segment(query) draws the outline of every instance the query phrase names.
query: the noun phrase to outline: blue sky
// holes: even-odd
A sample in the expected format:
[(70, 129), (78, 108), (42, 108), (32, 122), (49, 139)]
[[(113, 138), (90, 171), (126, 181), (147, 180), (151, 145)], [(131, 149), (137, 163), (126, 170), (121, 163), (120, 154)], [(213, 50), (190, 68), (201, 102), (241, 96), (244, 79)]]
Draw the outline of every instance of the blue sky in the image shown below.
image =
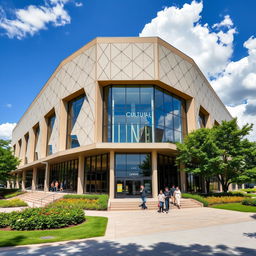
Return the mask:
[[(97, 36), (139, 36), (156, 35), (162, 37), (194, 58), (209, 79), (213, 80), (213, 86), (233, 115), (238, 116), (241, 124), (246, 121), (254, 122), (256, 115), (256, 71), (247, 68), (237, 77), (237, 67), (234, 71), (234, 62), (238, 67), (245, 57), (252, 67), (256, 62), (256, 41), (254, 37), (256, 33), (256, 18), (255, 14), (256, 6), (256, 0), (241, 1), (237, 0), (214, 0), (195, 1), (169, 0), (76, 0), (0, 0), (0, 88), (1, 92), (0, 111), (0, 137), (9, 137), (11, 126), (6, 127), (6, 123), (13, 124), (17, 122), (59, 63), (63, 59)], [(220, 37), (213, 44), (205, 47), (204, 39), (198, 34), (191, 34), (196, 27), (202, 29), (206, 27), (208, 23), (208, 30), (203, 32), (208, 36)], [(202, 52), (210, 55), (204, 60), (197, 50), (190, 49), (189, 44), (190, 40)], [(161, 27), (163, 18), (167, 19), (166, 26)], [(150, 22), (157, 17), (156, 22)], [(43, 19), (39, 11), (44, 14)], [(246, 41), (247, 48), (243, 47)], [(192, 17), (191, 12), (196, 14)], [(183, 37), (183, 40), (176, 40)], [(235, 87), (236, 94), (233, 93)]]

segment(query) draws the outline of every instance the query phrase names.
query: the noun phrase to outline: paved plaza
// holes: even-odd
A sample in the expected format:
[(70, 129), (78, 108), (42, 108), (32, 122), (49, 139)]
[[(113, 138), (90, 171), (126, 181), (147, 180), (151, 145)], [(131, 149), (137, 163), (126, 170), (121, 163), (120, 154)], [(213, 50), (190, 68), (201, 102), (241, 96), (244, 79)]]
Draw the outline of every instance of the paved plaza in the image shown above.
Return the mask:
[(0, 252), (0, 256), (23, 255), (50, 255), (54, 256), (77, 255), (103, 256), (112, 255), (151, 255), (198, 256), (211, 255), (215, 256), (228, 255), (235, 255), (252, 256), (256, 255), (256, 214), (222, 210), (209, 208), (195, 208), (191, 209), (174, 210), (168, 214), (162, 213), (160, 214), (155, 211), (105, 212), (87, 211), (87, 215), (107, 216), (109, 220), (107, 231), (105, 236), (100, 238), (40, 245), (23, 246), (12, 248), (1, 248)]

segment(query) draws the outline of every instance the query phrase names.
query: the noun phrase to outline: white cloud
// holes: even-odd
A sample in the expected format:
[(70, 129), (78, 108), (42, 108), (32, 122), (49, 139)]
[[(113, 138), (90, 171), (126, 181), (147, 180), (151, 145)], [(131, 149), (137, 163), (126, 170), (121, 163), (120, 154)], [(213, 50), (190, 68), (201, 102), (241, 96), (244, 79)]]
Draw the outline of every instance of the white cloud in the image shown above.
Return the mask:
[(9, 103), (5, 105), (7, 108), (12, 108), (12, 104)]
[(214, 76), (223, 71), (232, 56), (234, 35), (236, 32), (231, 19), (228, 15), (224, 17), (224, 20), (215, 24), (211, 27), (207, 24), (202, 24), (201, 19), (201, 14), (203, 7), (203, 3), (201, 2), (192, 1), (191, 4), (184, 4), (182, 8), (179, 8), (174, 6), (170, 7), (166, 7), (161, 11), (158, 12), (156, 17), (149, 23), (145, 25), (139, 36), (158, 36), (165, 40), (187, 54), (194, 59), (205, 74), (209, 77)]
[(33, 36), (37, 32), (41, 30), (46, 30), (49, 25), (58, 26), (63, 26), (71, 22), (71, 18), (67, 12), (64, 7), (69, 0), (51, 0), (46, 2), (45, 1), (45, 5), (35, 6), (37, 5), (30, 5), (22, 9), (17, 9), (13, 10), (15, 16), (11, 19), (6, 17), (6, 13), (0, 5), (0, 28), (4, 30), (6, 35), (10, 38), (16, 38), (21, 39), (29, 35)]
[(75, 2), (75, 6), (78, 7), (82, 7), (83, 5), (83, 3), (81, 2)]
[(203, 2), (192, 1), (191, 4), (185, 4), (180, 8), (174, 6), (165, 8), (157, 13), (156, 17), (144, 26), (140, 36), (159, 36), (168, 42), (193, 58), (202, 70), (211, 81), (212, 86), (217, 92), (220, 97), (227, 106), (232, 115), (238, 117), (238, 122), (241, 126), (246, 123), (254, 123), (254, 129), (252, 133), (249, 137), (252, 140), (256, 140), (256, 39), (252, 36), (244, 43), (244, 47), (248, 50), (248, 55), (236, 61), (231, 60), (233, 52), (234, 34), (236, 33), (236, 29), (230, 16), (226, 15), (223, 20), (211, 26), (201, 23), (201, 14), (203, 7)]
[(16, 125), (16, 123), (2, 123), (4, 124), (0, 124), (0, 139), (11, 139), (12, 135), (12, 132), (14, 128)]

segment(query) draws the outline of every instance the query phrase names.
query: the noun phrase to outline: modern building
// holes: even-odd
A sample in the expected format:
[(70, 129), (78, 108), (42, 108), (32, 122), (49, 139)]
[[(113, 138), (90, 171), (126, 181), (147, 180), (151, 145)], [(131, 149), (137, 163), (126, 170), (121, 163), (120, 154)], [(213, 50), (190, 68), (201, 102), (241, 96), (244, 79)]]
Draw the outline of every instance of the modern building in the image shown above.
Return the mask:
[(138, 197), (140, 184), (144, 184), (150, 194), (155, 198), (159, 189), (175, 184), (180, 186), (183, 191), (203, 190), (203, 181), (198, 177), (187, 174), (175, 165), (176, 142), (182, 142), (187, 133), (201, 127), (210, 127), (232, 117), (196, 64), (191, 58), (158, 37), (142, 38), (96, 38), (62, 61), (22, 117), (13, 131), (12, 142), (15, 155), (21, 159), (20, 166), (14, 172), (16, 185), (26, 189), (49, 191), (53, 182), (58, 181), (60, 189), (67, 192), (84, 193), (109, 193), (110, 198), (129, 197)]

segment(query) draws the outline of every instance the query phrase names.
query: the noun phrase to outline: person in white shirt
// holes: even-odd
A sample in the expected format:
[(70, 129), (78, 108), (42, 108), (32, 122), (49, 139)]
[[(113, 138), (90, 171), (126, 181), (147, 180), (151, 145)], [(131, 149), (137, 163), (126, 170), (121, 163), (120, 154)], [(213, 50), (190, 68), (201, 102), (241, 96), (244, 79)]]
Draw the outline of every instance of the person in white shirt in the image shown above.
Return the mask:
[(180, 206), (181, 195), (181, 192), (179, 188), (180, 187), (176, 187), (175, 192), (174, 190), (174, 194), (175, 202), (178, 208), (180, 209), (181, 204)]
[(160, 213), (163, 212), (164, 208), (165, 196), (162, 190), (160, 190), (158, 197), (158, 202), (159, 208), (158, 212)]

